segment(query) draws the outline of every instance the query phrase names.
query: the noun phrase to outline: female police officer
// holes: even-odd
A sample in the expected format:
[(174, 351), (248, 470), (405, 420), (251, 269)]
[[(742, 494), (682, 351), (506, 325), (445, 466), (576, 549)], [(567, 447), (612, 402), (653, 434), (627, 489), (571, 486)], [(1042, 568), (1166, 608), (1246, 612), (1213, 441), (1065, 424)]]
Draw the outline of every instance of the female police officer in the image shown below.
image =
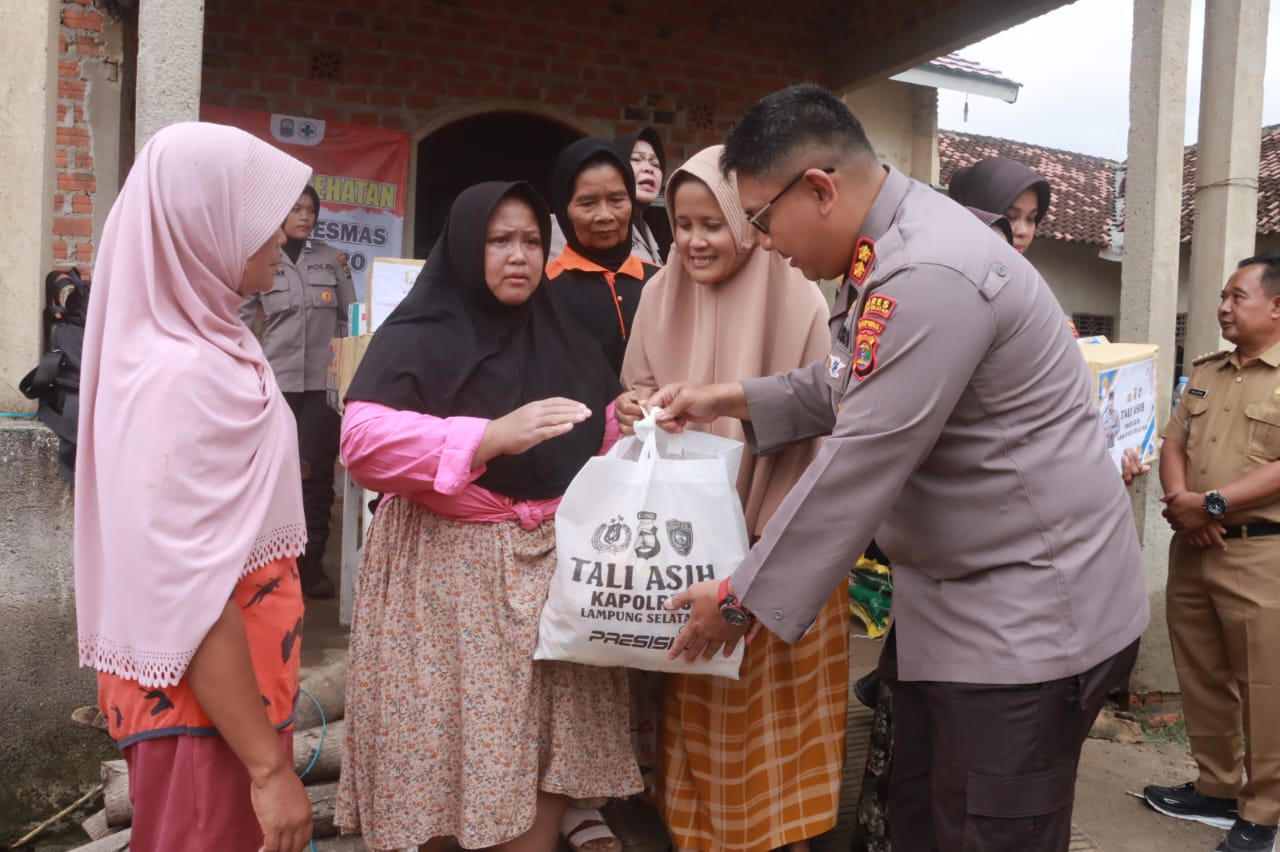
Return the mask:
[(241, 307), (241, 318), (256, 330), (277, 381), (296, 418), (302, 471), (302, 487), (308, 539), (305, 555), (298, 560), (303, 593), (312, 598), (331, 598), (336, 591), (333, 582), (324, 572), (321, 564), (328, 536), (330, 510), (334, 499), (334, 466), (337, 458), (340, 423), (338, 413), (327, 405), (325, 395), (329, 340), (348, 334), (348, 308), (356, 299), (345, 253), (323, 243), (309, 239), (319, 211), (319, 198), (312, 186), (306, 186), (283, 223), (286, 239), (282, 260), (270, 291), (250, 296)]

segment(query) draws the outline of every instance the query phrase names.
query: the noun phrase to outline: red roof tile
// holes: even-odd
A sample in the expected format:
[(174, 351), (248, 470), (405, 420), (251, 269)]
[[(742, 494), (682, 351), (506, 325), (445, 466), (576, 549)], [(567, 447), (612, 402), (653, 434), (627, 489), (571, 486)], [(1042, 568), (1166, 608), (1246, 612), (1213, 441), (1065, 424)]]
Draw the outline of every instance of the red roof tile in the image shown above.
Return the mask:
[(939, 131), (940, 182), (945, 187), (957, 169), (990, 156), (1000, 156), (1022, 162), (1045, 177), (1052, 186), (1051, 207), (1038, 228), (1038, 234), (1054, 239), (1100, 246), (1109, 246), (1115, 211), (1115, 176), (1118, 163), (1108, 159), (1054, 149), (1010, 140), (951, 131)]
[[(989, 156), (1002, 156), (1022, 162), (1044, 175), (1051, 182), (1053, 195), (1050, 209), (1039, 229), (1040, 235), (1056, 239), (1104, 246), (1108, 245), (1115, 209), (1115, 172), (1122, 164), (1106, 159), (1003, 139), (949, 131), (939, 131), (940, 181), (945, 187), (956, 169)], [(1280, 124), (1262, 128), (1257, 225), (1257, 234), (1280, 234)], [(1193, 144), (1184, 149), (1181, 241), (1190, 242), (1194, 218), (1196, 148)]]
[[(1280, 124), (1262, 128), (1261, 149), (1259, 169), (1259, 187), (1257, 222), (1257, 234), (1270, 234), (1280, 232)], [(1194, 195), (1196, 175), (1196, 146), (1187, 146), (1184, 152), (1183, 187), (1183, 202), (1181, 222), (1181, 241), (1190, 242), (1194, 217)]]

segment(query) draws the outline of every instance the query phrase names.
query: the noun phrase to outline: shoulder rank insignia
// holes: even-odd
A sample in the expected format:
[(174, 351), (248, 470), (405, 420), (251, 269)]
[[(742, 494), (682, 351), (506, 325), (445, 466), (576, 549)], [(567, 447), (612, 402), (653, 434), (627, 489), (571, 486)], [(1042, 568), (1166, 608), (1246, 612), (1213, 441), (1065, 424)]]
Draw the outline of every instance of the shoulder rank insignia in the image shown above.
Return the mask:
[(874, 241), (866, 237), (860, 237), (856, 243), (848, 276), (855, 284), (861, 285), (867, 278), (875, 257), (875, 246)]
[(1229, 350), (1225, 350), (1214, 353), (1211, 353), (1199, 356), (1192, 361), (1193, 366), (1198, 366), (1205, 363), (1227, 357), (1231, 354)]
[(880, 337), (896, 308), (896, 300), (891, 297), (872, 293), (867, 299), (857, 323), (852, 354), (853, 374), (860, 382), (873, 372), (878, 362), (878, 346)]

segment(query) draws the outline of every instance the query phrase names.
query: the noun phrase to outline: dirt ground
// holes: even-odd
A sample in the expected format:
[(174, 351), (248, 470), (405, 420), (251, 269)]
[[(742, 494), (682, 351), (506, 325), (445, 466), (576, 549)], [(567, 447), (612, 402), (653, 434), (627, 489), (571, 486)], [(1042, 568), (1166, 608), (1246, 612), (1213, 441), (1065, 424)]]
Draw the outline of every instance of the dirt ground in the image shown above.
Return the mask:
[[(1211, 852), (1222, 838), (1222, 830), (1162, 816), (1128, 793), (1139, 793), (1148, 783), (1177, 784), (1192, 779), (1196, 773), (1185, 744), (1174, 739), (1128, 745), (1102, 740), (1087, 740), (1082, 754), (1073, 821), (1078, 830), (1092, 842), (1092, 846), (1076, 841), (1072, 850), (1096, 849), (1100, 852)], [(348, 631), (337, 623), (337, 601), (312, 601), (308, 602), (304, 662), (310, 665), (320, 665), (347, 646)], [(855, 677), (873, 667), (879, 644), (860, 637), (851, 648), (851, 672)], [(43, 837), (39, 843), (25, 848), (51, 852), (72, 848), (85, 840), (76, 830)], [(625, 837), (626, 846), (633, 852), (648, 852), (655, 847), (649, 838)], [(330, 569), (335, 579), (338, 573), (336, 563)], [(838, 848), (848, 849), (846, 839)]]
[(1164, 816), (1149, 808), (1143, 801), (1127, 794), (1140, 792), (1145, 785), (1153, 783), (1168, 785), (1180, 784), (1195, 777), (1195, 767), (1184, 744), (1175, 741), (1126, 745), (1100, 740), (1088, 740), (1083, 750), (1076, 791), (1074, 822), (1096, 845), (1100, 852), (1211, 852), (1222, 839), (1224, 832), (1216, 828)]
[[(1211, 852), (1224, 835), (1221, 830), (1191, 822), (1177, 820), (1158, 814), (1128, 792), (1140, 793), (1145, 784), (1178, 784), (1196, 777), (1186, 744), (1174, 740), (1127, 745), (1100, 740), (1087, 740), (1082, 754), (1073, 822), (1095, 844), (1099, 852)], [(348, 631), (337, 624), (337, 601), (308, 602), (304, 664), (319, 665), (347, 646)], [(879, 643), (860, 637), (851, 646), (851, 675), (856, 676), (872, 669), (879, 651)], [(339, 568), (336, 558), (325, 561), (331, 577), (338, 579)], [(629, 838), (631, 848), (638, 850), (650, 846)]]

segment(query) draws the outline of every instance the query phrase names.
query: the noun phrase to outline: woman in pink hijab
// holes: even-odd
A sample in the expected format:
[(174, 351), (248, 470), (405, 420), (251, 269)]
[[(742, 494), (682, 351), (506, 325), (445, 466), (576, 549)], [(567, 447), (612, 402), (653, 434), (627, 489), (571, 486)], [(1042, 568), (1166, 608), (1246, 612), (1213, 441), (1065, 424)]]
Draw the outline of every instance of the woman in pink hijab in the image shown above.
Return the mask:
[(98, 669), (99, 704), (129, 766), (134, 850), (210, 850), (296, 852), (308, 843), (312, 826), (308, 799), (292, 768), (291, 745), (303, 608), (295, 560), (306, 546), (293, 419), (256, 339), (236, 314), (244, 296), (270, 288), (284, 238), (280, 225), (311, 174), (306, 165), (237, 129), (189, 122), (165, 128), (143, 147), (105, 224), (85, 333), (75, 497), (75, 570), (80, 662)]

